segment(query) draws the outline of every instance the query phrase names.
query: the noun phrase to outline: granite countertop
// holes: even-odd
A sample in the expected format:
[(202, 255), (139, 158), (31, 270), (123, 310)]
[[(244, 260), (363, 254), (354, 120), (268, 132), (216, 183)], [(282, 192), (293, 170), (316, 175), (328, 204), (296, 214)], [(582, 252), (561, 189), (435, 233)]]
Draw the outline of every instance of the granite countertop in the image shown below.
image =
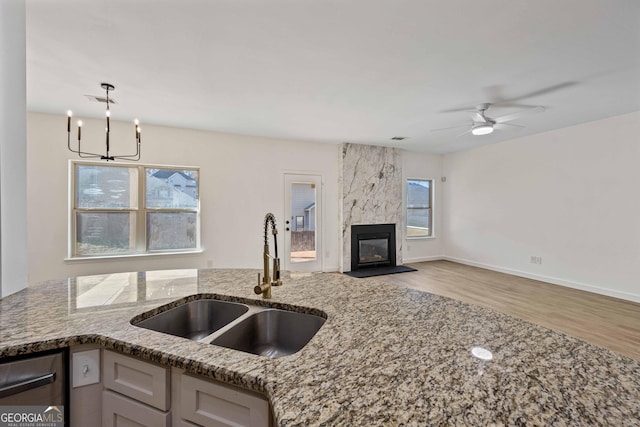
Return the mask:
[[(177, 299), (197, 294), (225, 295), (245, 301), (262, 301), (252, 290), (258, 270), (181, 270), (87, 277), (42, 283), (0, 300), (0, 358), (88, 342), (264, 393), (271, 403), (277, 423), (284, 426), (335, 425), (363, 426), (430, 425), (589, 425), (640, 426), (640, 363), (580, 340), (493, 311), (454, 300), (369, 279), (355, 279), (336, 273), (306, 274), (284, 274), (284, 286), (273, 289), (271, 303), (321, 310), (329, 319), (304, 349), (290, 356), (271, 359), (138, 328), (128, 323), (134, 316)], [(471, 355), (475, 346), (491, 351), (493, 360), (483, 360)]]

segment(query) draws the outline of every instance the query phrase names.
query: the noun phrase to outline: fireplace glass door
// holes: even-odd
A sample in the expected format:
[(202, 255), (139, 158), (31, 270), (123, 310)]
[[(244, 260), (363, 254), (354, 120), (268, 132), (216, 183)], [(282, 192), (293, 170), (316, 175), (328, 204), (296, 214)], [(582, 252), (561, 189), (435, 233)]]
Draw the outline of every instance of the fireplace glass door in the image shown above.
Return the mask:
[(359, 264), (385, 263), (389, 261), (388, 244), (388, 238), (377, 238), (373, 239), (359, 240)]

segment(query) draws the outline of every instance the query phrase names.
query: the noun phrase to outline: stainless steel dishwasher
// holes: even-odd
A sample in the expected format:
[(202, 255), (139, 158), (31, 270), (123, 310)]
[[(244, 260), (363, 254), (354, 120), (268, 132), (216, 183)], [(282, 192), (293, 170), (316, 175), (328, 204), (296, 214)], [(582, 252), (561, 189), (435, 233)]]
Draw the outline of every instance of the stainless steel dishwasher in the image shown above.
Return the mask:
[(37, 406), (65, 406), (67, 400), (66, 369), (68, 357), (65, 350), (10, 358), (0, 359), (0, 406), (22, 406), (26, 405)]

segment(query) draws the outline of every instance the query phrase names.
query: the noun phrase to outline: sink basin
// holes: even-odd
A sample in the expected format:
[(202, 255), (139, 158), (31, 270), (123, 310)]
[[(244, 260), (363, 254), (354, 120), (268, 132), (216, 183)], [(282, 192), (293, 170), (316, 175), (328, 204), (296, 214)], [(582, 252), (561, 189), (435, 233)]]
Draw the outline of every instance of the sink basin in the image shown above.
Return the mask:
[(264, 309), (249, 316), (215, 338), (211, 343), (212, 344), (271, 358), (282, 357), (299, 351), (307, 344), (325, 322), (323, 317), (309, 314), (273, 309)]
[(249, 311), (249, 307), (243, 304), (210, 299), (198, 299), (178, 306), (141, 321), (132, 323), (136, 326), (194, 340), (199, 340), (208, 336), (227, 325)]
[(300, 351), (313, 337), (327, 319), (322, 316), (249, 304), (211, 299), (196, 299), (182, 304), (142, 320), (137, 320), (142, 314), (131, 321), (131, 325), (192, 340), (272, 358), (282, 357)]

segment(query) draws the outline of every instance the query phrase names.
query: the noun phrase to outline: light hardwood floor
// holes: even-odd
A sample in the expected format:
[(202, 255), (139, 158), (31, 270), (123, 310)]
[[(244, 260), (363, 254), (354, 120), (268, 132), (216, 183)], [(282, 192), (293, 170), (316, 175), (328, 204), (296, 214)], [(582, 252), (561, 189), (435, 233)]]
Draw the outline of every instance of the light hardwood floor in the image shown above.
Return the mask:
[(417, 272), (378, 276), (377, 279), (482, 306), (570, 335), (640, 361), (640, 304), (556, 285), (447, 261), (432, 261), (406, 265), (419, 269)]

